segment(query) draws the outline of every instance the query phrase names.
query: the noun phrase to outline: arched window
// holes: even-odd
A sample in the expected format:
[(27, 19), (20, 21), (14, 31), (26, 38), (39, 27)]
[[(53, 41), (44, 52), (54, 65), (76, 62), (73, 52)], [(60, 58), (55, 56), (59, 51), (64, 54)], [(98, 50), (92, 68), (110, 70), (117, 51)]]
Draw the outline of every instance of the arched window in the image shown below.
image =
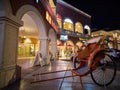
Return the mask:
[(79, 22), (78, 21), (75, 25), (75, 32), (80, 33), (84, 34), (83, 33), (83, 27), (81, 23)]
[(62, 29), (62, 21), (61, 16), (57, 14), (57, 21), (60, 29), (61, 27)]
[(64, 20), (64, 25), (63, 23), (64, 26), (65, 31), (66, 30), (73, 31), (73, 23), (71, 19), (68, 18)]
[(91, 34), (90, 27), (88, 25), (85, 25), (84, 28), (85, 31), (86, 29), (89, 36)]

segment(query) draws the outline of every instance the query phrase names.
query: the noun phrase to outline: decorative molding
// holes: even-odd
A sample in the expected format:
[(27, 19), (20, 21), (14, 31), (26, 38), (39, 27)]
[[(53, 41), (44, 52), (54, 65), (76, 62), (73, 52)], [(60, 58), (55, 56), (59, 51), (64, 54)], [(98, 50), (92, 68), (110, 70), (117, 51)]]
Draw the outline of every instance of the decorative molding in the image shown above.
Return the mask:
[(16, 64), (12, 65), (5, 65), (3, 68), (1, 64), (0, 68), (0, 72), (5, 71), (12, 70), (16, 68)]
[(7, 17), (0, 17), (0, 21), (6, 21), (10, 23), (19, 27), (22, 25), (18, 23), (11, 19)]

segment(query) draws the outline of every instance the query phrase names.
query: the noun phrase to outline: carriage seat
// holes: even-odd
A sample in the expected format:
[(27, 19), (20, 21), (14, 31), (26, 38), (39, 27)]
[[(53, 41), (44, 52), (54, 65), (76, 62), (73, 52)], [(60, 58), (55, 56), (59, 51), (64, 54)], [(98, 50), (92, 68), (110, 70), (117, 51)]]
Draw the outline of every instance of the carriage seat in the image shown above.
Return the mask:
[(86, 47), (88, 44), (97, 43), (104, 37), (102, 36), (97, 36), (95, 37), (94, 37), (85, 42)]
[(103, 36), (98, 36), (93, 38), (92, 38), (88, 40), (85, 44), (85, 45), (82, 46), (78, 51), (78, 58), (81, 59), (79, 58), (83, 59), (89, 57), (90, 53), (94, 51), (96, 49), (97, 49), (99, 43), (102, 43), (100, 42), (102, 38), (103, 40)]

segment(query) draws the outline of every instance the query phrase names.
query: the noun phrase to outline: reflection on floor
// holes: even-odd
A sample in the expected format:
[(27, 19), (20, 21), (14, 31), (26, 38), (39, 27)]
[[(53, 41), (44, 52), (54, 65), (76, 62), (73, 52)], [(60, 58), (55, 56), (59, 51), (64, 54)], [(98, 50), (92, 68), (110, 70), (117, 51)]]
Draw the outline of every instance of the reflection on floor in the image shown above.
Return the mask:
[[(34, 61), (35, 61), (35, 57), (19, 57), (17, 61), (17, 65), (18, 65), (22, 67), (22, 69), (27, 69), (31, 67), (33, 67)], [(71, 57), (59, 57), (59, 60), (68, 60), (69, 62), (70, 58)]]
[(71, 57), (67, 57), (63, 56), (58, 58), (60, 59), (58, 60), (70, 60)]
[(33, 67), (33, 65), (35, 57), (20, 57), (22, 58), (18, 58), (17, 62), (17, 66), (18, 65), (22, 67), (22, 69), (27, 69), (31, 67)]
[[(21, 70), (25, 72), (22, 73), (24, 74), (21, 81), (19, 82), (14, 83), (14, 84), (7, 87), (1, 90), (50, 90), (48, 89), (55, 90), (103, 90), (101, 89), (108, 90), (119, 90), (120, 86), (120, 71), (117, 71), (117, 74), (115, 79), (112, 84), (107, 87), (101, 87), (96, 85), (92, 80), (90, 75), (88, 75), (82, 78), (83, 82), (83, 87), (81, 87), (79, 77), (74, 77), (74, 81), (72, 78), (66, 78), (50, 81), (42, 82), (30, 83), (36, 80), (46, 79), (56, 77), (60, 77), (66, 75), (71, 75), (71, 72), (67, 71), (62, 72), (58, 73), (51, 74), (45, 75), (40, 75), (34, 76), (34, 74), (39, 74), (43, 73), (56, 71), (69, 69), (73, 68), (72, 64), (73, 63), (69, 61), (65, 61), (59, 60), (53, 61), (52, 60), (50, 64), (42, 67), (41, 66), (31, 67), (32, 66), (34, 60), (33, 58), (29, 60), (20, 60), (18, 61), (20, 65), (22, 65), (24, 69), (26, 68), (26, 70)], [(30, 68), (27, 68), (27, 65), (30, 66)], [(26, 62), (30, 64), (25, 64), (23, 63), (27, 63)], [(120, 64), (119, 65), (120, 67)]]

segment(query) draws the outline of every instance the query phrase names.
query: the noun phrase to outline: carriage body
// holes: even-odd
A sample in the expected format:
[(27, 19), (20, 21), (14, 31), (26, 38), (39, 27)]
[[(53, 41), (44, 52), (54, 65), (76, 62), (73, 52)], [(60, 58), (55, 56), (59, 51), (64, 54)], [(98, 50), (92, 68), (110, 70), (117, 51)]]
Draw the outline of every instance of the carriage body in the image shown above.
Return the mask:
[[(79, 75), (81, 79), (82, 76), (86, 76), (86, 75), (90, 74), (92, 79), (97, 85), (102, 86), (106, 86), (110, 84), (111, 84), (115, 77), (116, 73), (116, 65), (112, 57), (108, 54), (106, 53), (108, 53), (105, 45), (104, 42), (105, 37), (103, 36), (98, 36), (100, 37), (95, 37), (90, 39), (90, 40), (87, 41), (86, 45), (84, 45), (77, 51), (77, 55), (73, 58), (74, 67), (73, 72), (75, 75)], [(106, 80), (106, 77), (110, 77), (108, 78)], [(76, 65), (77, 64), (79, 65)]]

